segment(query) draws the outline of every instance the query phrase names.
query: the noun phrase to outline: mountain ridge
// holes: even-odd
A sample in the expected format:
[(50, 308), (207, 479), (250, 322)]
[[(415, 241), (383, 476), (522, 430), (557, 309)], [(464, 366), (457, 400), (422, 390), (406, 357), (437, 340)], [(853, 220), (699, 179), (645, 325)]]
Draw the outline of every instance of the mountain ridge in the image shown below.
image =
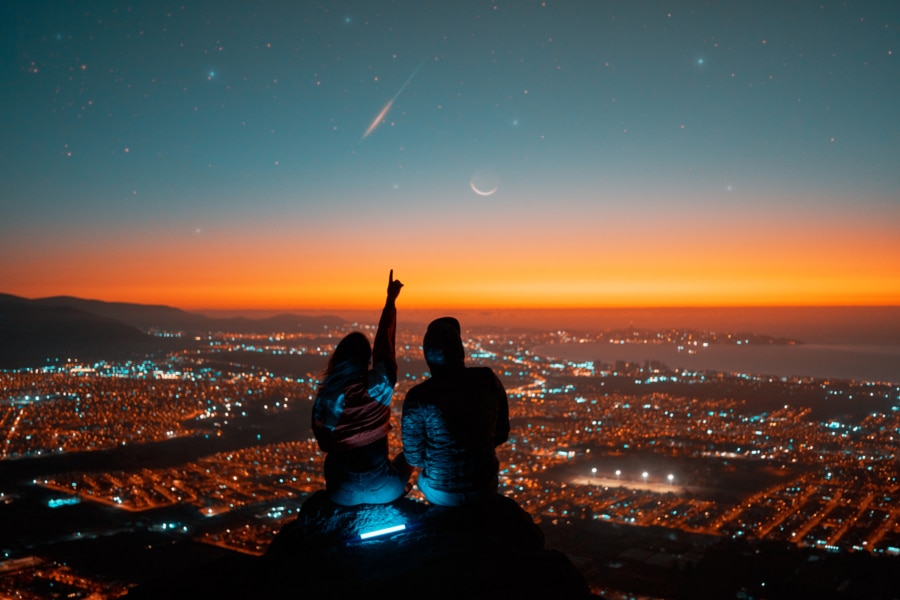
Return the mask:
[(245, 317), (212, 317), (166, 305), (102, 301), (68, 296), (53, 296), (30, 300), (42, 306), (55, 307), (71, 307), (95, 314), (119, 320), (135, 327), (146, 330), (156, 329), (170, 331), (181, 330), (192, 333), (207, 333), (213, 331), (229, 331), (239, 333), (270, 333), (279, 331), (296, 332), (307, 332), (344, 324), (345, 320), (333, 315), (318, 316), (304, 315), (287, 312), (259, 319), (253, 319)]
[(311, 316), (286, 313), (256, 320), (243, 317), (214, 318), (167, 306), (104, 301), (65, 296), (30, 299), (0, 292), (0, 368), (17, 368), (42, 365), (49, 361), (73, 358), (83, 360), (131, 358), (172, 348), (176, 341), (150, 334), (155, 331), (178, 332), (184, 334), (207, 334), (211, 332), (256, 333), (312, 333), (343, 325), (345, 321), (337, 316)]

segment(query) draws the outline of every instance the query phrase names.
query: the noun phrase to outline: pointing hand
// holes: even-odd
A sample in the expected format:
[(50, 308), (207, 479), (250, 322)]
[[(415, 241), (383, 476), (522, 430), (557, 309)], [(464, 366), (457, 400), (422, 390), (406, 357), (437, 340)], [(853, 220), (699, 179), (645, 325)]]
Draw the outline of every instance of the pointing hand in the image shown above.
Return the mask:
[(387, 290), (388, 299), (393, 300), (397, 298), (403, 285), (402, 282), (393, 278), (393, 269), (391, 269), (389, 277), (389, 282)]

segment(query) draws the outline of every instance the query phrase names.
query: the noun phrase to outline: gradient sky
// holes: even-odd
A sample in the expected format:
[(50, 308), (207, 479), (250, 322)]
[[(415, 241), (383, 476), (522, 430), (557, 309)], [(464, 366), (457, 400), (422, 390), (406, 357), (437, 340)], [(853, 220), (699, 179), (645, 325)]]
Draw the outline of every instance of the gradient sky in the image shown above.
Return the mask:
[(0, 181), (0, 291), (31, 298), (63, 294), (103, 300), (166, 304), (188, 309), (360, 308), (381, 304), (389, 268), (406, 284), (401, 300), (410, 308), (900, 304), (900, 2), (563, 2), (559, 1), (349, 2), (13, 2), (0, 6)]

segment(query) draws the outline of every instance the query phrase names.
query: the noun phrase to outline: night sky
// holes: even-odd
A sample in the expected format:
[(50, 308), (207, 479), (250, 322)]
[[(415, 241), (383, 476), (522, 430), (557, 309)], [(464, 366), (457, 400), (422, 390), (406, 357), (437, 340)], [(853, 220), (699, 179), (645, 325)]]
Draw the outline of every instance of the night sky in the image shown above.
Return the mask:
[(322, 309), (369, 307), (381, 303), (389, 269), (406, 284), (400, 301), (411, 307), (519, 307), (862, 304), (900, 304), (900, 2), (812, 2), (512, 2), (36, 2), (12, 0), (0, 6), (2, 57), (0, 84), (0, 291), (31, 298), (65, 294), (104, 300), (167, 304), (184, 308)]

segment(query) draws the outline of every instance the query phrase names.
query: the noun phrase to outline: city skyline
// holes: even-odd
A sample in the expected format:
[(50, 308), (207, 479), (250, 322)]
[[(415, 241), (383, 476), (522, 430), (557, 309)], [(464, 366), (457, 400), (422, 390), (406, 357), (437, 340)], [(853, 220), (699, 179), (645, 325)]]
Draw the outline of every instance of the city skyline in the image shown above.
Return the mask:
[[(726, 589), (798, 587), (808, 594), (819, 588), (884, 589), (891, 592), (900, 548), (900, 509), (896, 506), (897, 480), (898, 383), (756, 373), (746, 365), (736, 372), (673, 367), (654, 360), (630, 360), (623, 346), (728, 347), (766, 342), (684, 330), (634, 332), (626, 340), (615, 334), (578, 337), (559, 331), (516, 332), (500, 329), (465, 338), (469, 364), (492, 367), (502, 379), (510, 401), (510, 439), (499, 447), (501, 494), (524, 510), (545, 535), (547, 547), (573, 558), (594, 591), (638, 592), (647, 586), (651, 568), (658, 598), (683, 597), (685, 563), (705, 574), (693, 582), (707, 593), (714, 578)], [(308, 429), (320, 372), (335, 344), (356, 326), (349, 324), (303, 333), (223, 333), (178, 337), (182, 344), (144, 360), (54, 361), (38, 369), (3, 370), (0, 379), (8, 394), (0, 409), (0, 423), (8, 433), (0, 454), (3, 508), (9, 524), (0, 543), (3, 591), (35, 588), (50, 580), (111, 599), (160, 579), (200, 577), (206, 590), (212, 582), (204, 565), (240, 557), (250, 566), (298, 522), (324, 486), (322, 453)], [(388, 443), (399, 452), (402, 405), (409, 389), (428, 376), (417, 328), (397, 330), (398, 383)], [(604, 360), (563, 357), (551, 349), (600, 342), (622, 349)], [(842, 576), (808, 580), (798, 568), (825, 562)], [(390, 513), (427, 503), (416, 486)], [(737, 547), (741, 568), (721, 569), (721, 554)], [(748, 556), (768, 564), (797, 564), (796, 568), (747, 569)], [(435, 543), (432, 529), (420, 523), (409, 532)], [(433, 574), (403, 563), (403, 578)], [(247, 570), (239, 570), (242, 585), (263, 587)], [(389, 542), (370, 550), (391, 556), (398, 548)], [(291, 591), (302, 578), (291, 568)], [(214, 582), (231, 569), (215, 569)], [(890, 597), (857, 592), (853, 597)], [(325, 551), (326, 567), (337, 560)]]
[(68, 295), (114, 302), (158, 303), (193, 310), (368, 309), (377, 305), (390, 268), (404, 284), (404, 309), (883, 305), (900, 305), (900, 223), (898, 31), (900, 8), (889, 4), (793, 3), (664, 3), (495, 2), (296, 5), (278, 2), (258, 7), (199, 2), (170, 7), (142, 2), (126, 7), (103, 1), (77, 6), (61, 3), (3, 6), (0, 174), (7, 183), (0, 204), (0, 291), (29, 298)]

